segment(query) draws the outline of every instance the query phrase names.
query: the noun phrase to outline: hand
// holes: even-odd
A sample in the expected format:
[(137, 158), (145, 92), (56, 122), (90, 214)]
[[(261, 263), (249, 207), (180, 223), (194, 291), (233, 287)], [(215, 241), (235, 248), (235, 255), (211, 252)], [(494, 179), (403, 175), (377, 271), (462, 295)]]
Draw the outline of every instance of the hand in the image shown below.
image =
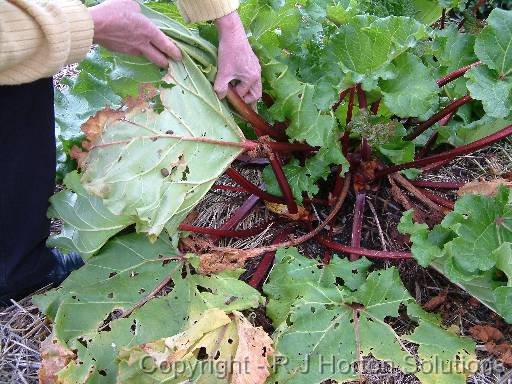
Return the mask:
[(239, 82), (235, 87), (236, 92), (246, 103), (250, 104), (255, 102), (262, 97), (261, 68), (258, 59), (254, 53), (248, 41), (241, 21), (237, 13), (234, 12), (215, 21), (220, 37), (218, 56), (218, 71), (215, 83), (214, 88), (218, 95), (221, 99), (226, 96), (230, 82), (237, 79)]
[(151, 61), (164, 68), (168, 68), (169, 62), (168, 57), (179, 61), (182, 57), (181, 52), (177, 46), (146, 17), (142, 14), (139, 4), (132, 0), (107, 0), (99, 5), (89, 8), (90, 13), (94, 23), (94, 42), (112, 51), (134, 55), (143, 55)]

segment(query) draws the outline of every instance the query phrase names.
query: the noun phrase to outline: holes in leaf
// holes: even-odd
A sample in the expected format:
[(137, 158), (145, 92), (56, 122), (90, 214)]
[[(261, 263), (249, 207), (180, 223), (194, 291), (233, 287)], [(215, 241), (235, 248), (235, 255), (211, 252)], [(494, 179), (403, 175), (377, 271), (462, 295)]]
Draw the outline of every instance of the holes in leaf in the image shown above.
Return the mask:
[(85, 339), (81, 337), (76, 340), (80, 343), (80, 344), (86, 348), (88, 347), (87, 339), (86, 341)]
[(107, 298), (109, 299), (113, 299), (114, 295), (111, 291), (110, 293), (107, 294)]
[(106, 377), (107, 375), (107, 374), (106, 370), (99, 370), (98, 372), (101, 376)]
[(233, 339), (230, 338), (227, 340), (228, 344), (232, 344), (233, 343)]
[(139, 289), (138, 293), (141, 295), (147, 291), (143, 288), (142, 288), (140, 289)]
[(187, 165), (185, 169), (182, 174), (182, 179), (180, 180), (184, 181), (187, 181), (188, 176), (190, 173), (190, 169), (188, 165)]
[(345, 284), (345, 280), (340, 277), (336, 277), (335, 284), (338, 286), (344, 286)]
[(130, 273), (130, 277), (135, 277), (139, 275), (139, 273), (135, 271), (131, 271)]
[(108, 278), (112, 278), (117, 275), (117, 272), (112, 272), (110, 273)]
[(204, 360), (208, 359), (208, 355), (205, 347), (201, 347), (198, 352), (197, 359), (200, 360)]
[(220, 358), (220, 354), (221, 355), (219, 350), (218, 349), (214, 357), (214, 360), (218, 360)]
[(355, 275), (359, 273), (357, 269), (355, 269), (351, 271), (353, 275), (354, 274)]
[(170, 135), (174, 135), (174, 131), (172, 130), (168, 130), (167, 129), (166, 134)]
[(312, 313), (315, 313), (316, 311), (317, 310), (313, 307), (310, 308)]
[(327, 310), (333, 310), (337, 307), (333, 304), (326, 304), (325, 307)]
[(131, 332), (134, 336), (136, 331), (137, 325), (137, 321), (134, 319), (130, 327)]

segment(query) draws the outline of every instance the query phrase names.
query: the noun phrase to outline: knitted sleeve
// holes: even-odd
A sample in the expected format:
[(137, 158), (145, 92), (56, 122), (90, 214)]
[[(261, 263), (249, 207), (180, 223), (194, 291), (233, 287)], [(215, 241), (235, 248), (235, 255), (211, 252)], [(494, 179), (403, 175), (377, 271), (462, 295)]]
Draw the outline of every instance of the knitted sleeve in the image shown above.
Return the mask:
[(55, 74), (64, 65), (80, 61), (86, 55), (92, 43), (94, 28), (92, 20), (86, 7), (78, 0), (0, 0), (0, 84), (7, 85), (26, 83)]
[(178, 0), (178, 6), (184, 18), (188, 21), (194, 22), (218, 19), (219, 18), (235, 11), (239, 6), (239, 0)]

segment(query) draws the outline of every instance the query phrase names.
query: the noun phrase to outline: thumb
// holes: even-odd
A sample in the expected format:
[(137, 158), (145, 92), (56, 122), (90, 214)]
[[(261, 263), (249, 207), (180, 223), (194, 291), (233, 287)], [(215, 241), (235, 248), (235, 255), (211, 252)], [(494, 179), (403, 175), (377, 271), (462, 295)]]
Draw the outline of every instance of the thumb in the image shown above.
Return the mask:
[(228, 90), (229, 85), (233, 78), (221, 72), (220, 71), (217, 75), (214, 85), (214, 89), (220, 99), (224, 99), (226, 97)]

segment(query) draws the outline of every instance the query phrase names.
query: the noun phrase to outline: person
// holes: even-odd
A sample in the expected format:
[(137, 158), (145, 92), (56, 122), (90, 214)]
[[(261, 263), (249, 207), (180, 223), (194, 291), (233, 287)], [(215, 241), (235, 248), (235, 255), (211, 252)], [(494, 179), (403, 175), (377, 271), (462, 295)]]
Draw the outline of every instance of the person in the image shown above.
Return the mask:
[[(107, 0), (96, 6), (87, 9), (79, 0), (0, 0), (0, 282), (0, 305), (8, 305), (11, 299), (18, 299), (48, 284), (58, 285), (70, 272), (84, 263), (78, 255), (73, 253), (66, 255), (46, 247), (45, 243), (50, 231), (50, 223), (46, 216), (49, 198), (54, 192), (56, 157), (54, 126), (53, 85), (52, 76), (67, 64), (78, 62), (86, 55), (92, 43), (99, 44), (112, 51), (144, 56), (161, 67), (168, 67), (169, 59), (180, 60), (181, 53), (177, 46), (141, 13), (140, 5), (133, 0)], [(235, 91), (248, 103), (252, 103), (261, 97), (261, 69), (257, 58), (251, 49), (237, 11), (239, 0), (178, 0), (179, 11), (188, 22), (213, 20), (219, 32), (218, 73), (213, 87), (221, 98), (225, 97), (230, 83), (236, 79)]]

